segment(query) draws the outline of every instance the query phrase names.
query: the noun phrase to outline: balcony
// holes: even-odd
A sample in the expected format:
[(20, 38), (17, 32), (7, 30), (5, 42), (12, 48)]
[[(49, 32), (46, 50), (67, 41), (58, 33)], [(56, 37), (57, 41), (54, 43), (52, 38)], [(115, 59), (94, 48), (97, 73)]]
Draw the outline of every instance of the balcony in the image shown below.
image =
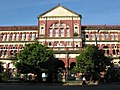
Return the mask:
[(74, 54), (78, 54), (81, 49), (80, 47), (50, 47), (49, 49), (54, 51), (54, 53), (67, 53), (69, 50), (69, 52)]

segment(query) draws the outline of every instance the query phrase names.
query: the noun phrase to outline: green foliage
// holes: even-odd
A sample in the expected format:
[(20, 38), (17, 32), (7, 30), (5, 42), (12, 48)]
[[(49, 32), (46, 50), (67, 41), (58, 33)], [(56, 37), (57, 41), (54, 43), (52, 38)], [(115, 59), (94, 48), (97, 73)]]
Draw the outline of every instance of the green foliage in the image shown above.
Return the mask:
[(76, 32), (72, 35), (74, 36), (78, 36), (78, 33)]
[(84, 50), (80, 52), (80, 55), (76, 57), (77, 62), (75, 63), (77, 63), (75, 69), (80, 72), (84, 73), (89, 72), (95, 72), (100, 73), (100, 72), (105, 70), (106, 66), (110, 64), (110, 60), (106, 57), (105, 58), (104, 53), (101, 49), (100, 51), (97, 46), (88, 45)]
[(10, 72), (11, 71), (7, 70), (6, 71), (1, 73), (1, 79), (2, 81), (6, 81), (9, 80), (10, 76), (9, 78), (10, 74)]
[(93, 52), (89, 53), (89, 50), (87, 50), (87, 47), (85, 51), (81, 51), (79, 56), (76, 57), (77, 63), (76, 71), (77, 70), (80, 72), (84, 73), (88, 71), (89, 69), (93, 69), (94, 64), (93, 64), (92, 59), (91, 55), (92, 57), (92, 53)]
[(2, 73), (3, 69), (3, 65), (2, 64), (4, 63), (0, 62), (0, 73)]
[(35, 73), (42, 72), (43, 69), (44, 71), (43, 64), (43, 63), (47, 62), (52, 56), (53, 58), (53, 52), (49, 50), (43, 45), (39, 44), (40, 43), (36, 41), (35, 43), (29, 44), (25, 44), (25, 45), (22, 51), (17, 55), (16, 60), (15, 66), (17, 67), (19, 72), (24, 73)]

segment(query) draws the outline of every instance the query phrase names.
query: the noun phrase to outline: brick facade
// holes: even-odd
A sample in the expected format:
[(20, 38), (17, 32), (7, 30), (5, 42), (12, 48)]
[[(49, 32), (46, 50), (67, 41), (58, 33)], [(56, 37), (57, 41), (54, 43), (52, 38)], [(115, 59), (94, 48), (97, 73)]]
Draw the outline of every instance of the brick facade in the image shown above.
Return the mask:
[[(36, 37), (40, 43), (44, 44), (51, 49), (56, 52), (60, 52), (62, 51), (64, 53), (55, 54), (56, 58), (58, 58), (64, 62), (65, 66), (66, 67), (70, 67), (70, 66), (72, 62), (76, 62), (75, 57), (79, 55), (77, 52), (79, 50), (83, 48), (85, 48), (83, 47), (90, 44), (95, 45), (96, 45), (96, 36), (97, 38), (97, 44), (99, 48), (105, 50), (105, 55), (110, 56), (111, 56), (115, 59), (115, 63), (117, 63), (119, 62), (120, 52), (120, 26), (118, 25), (91, 25), (81, 26), (81, 15), (75, 13), (70, 10), (67, 9), (62, 6), (58, 6), (38, 16), (38, 25), (36, 26), (0, 26), (0, 61), (4, 62), (4, 69), (5, 67), (14, 69), (15, 68), (13, 64), (14, 60), (11, 58), (15, 57), (13, 56), (22, 50), (22, 47), (24, 47), (25, 43), (32, 43), (35, 41)], [(72, 15), (66, 16), (61, 16), (63, 15), (57, 16), (59, 15), (53, 16), (46, 16), (48, 15), (57, 8), (63, 9), (66, 13), (67, 11)], [(74, 36), (75, 31), (76, 32), (78, 33), (78, 36)], [(12, 65), (9, 67), (8, 63), (9, 64)], [(66, 53), (69, 52), (69, 54)], [(69, 65), (68, 63), (69, 60)]]

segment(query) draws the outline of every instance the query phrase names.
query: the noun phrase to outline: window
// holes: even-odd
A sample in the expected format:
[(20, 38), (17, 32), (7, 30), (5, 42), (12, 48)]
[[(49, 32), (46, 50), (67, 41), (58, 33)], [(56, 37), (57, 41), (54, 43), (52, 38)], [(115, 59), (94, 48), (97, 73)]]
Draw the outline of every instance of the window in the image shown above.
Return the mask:
[(70, 32), (69, 28), (66, 28), (67, 36), (71, 35), (70, 34)]
[(67, 46), (71, 46), (70, 43), (70, 41), (68, 41), (66, 42)]
[(75, 27), (75, 29), (78, 29), (78, 27)]
[(93, 33), (92, 35), (92, 39), (95, 39), (95, 35)]
[(101, 38), (104, 39), (105, 38), (104, 34), (101, 34)]
[(26, 40), (28, 40), (29, 36), (29, 34), (26, 34)]
[(96, 38), (98, 38), (98, 34), (96, 34)]
[(52, 43), (50, 42), (47, 44), (50, 46), (52, 46)]
[(5, 45), (3, 48), (4, 49), (6, 49)]
[(112, 40), (114, 39), (114, 35), (112, 34), (110, 35)]
[(78, 45), (75, 46), (78, 47)]
[(58, 36), (58, 29), (55, 29), (55, 36)]
[(109, 50), (107, 50), (107, 54), (109, 54)]
[(88, 38), (88, 35), (86, 35), (86, 38)]
[(59, 36), (64, 37), (66, 33), (66, 36), (70, 36), (70, 31), (69, 27), (66, 23), (62, 23), (58, 22), (59, 23), (53, 23), (49, 28), (50, 35), (48, 36), (52, 37), (53, 36), (58, 37)]
[(14, 55), (14, 53), (12, 49), (10, 52), (10, 55)]
[(50, 37), (52, 37), (52, 33), (54, 33), (52, 31), (54, 30), (50, 29)]
[(41, 29), (44, 29), (44, 27), (41, 27)]
[(115, 50), (113, 50), (113, 54), (115, 55)]
[(116, 33), (114, 36), (115, 40), (118, 40), (118, 35)]
[(6, 35), (7, 34), (3, 34), (2, 36), (2, 40), (5, 41)]
[(24, 40), (25, 36), (24, 32), (23, 34), (22, 32), (22, 39), (20, 40)]
[(116, 50), (117, 55), (119, 55), (119, 50)]
[(35, 35), (36, 34), (32, 33), (31, 38), (31, 40), (34, 40), (35, 39)]
[(7, 35), (7, 39), (6, 40), (8, 41), (10, 37), (10, 36), (9, 32)]
[(61, 33), (61, 36), (64, 36), (64, 29), (60, 29)]
[(5, 50), (4, 53), (5, 57), (7, 54), (7, 50)]
[(38, 34), (36, 34), (36, 38), (38, 38)]
[(12, 35), (12, 40), (16, 39), (15, 38), (15, 34)]
[(62, 47), (65, 46), (61, 43), (58, 43), (57, 45), (58, 47)]
[(106, 39), (108, 39), (108, 34), (106, 34)]
[(44, 34), (44, 27), (41, 27), (41, 29), (40, 32), (41, 30), (40, 34)]
[(19, 38), (19, 34), (16, 34), (16, 40), (20, 39)]
[(78, 33), (78, 27), (75, 27), (75, 28), (74, 32)]

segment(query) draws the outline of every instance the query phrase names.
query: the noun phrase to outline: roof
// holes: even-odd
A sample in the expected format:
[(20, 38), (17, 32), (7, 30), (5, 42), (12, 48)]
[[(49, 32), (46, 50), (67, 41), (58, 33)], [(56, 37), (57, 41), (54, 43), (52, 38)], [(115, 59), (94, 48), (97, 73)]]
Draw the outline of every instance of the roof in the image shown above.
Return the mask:
[[(57, 6), (43, 13), (38, 16), (38, 18), (43, 16), (58, 8), (60, 7), (74, 14), (75, 14), (81, 18), (83, 17), (79, 14), (70, 10), (70, 9), (64, 7), (59, 4)], [(65, 11), (61, 12), (64, 13), (64, 12)], [(60, 12), (59, 10), (58, 12)], [(53, 14), (54, 14), (54, 13), (53, 12)], [(57, 16), (58, 16), (58, 15), (57, 14)]]
[(39, 28), (36, 26), (0, 26), (0, 31), (5, 30), (9, 30), (7, 31), (14, 30), (37, 30)]
[(120, 30), (120, 25), (84, 25), (83, 27), (82, 25), (82, 30), (100, 30), (98, 29), (103, 30)]
[[(81, 27), (83, 31), (84, 30), (99, 30), (97, 29), (104, 30), (120, 30), (120, 25), (85, 25)], [(5, 30), (5, 31), (16, 30), (38, 30), (38, 26), (0, 26), (0, 31)]]

